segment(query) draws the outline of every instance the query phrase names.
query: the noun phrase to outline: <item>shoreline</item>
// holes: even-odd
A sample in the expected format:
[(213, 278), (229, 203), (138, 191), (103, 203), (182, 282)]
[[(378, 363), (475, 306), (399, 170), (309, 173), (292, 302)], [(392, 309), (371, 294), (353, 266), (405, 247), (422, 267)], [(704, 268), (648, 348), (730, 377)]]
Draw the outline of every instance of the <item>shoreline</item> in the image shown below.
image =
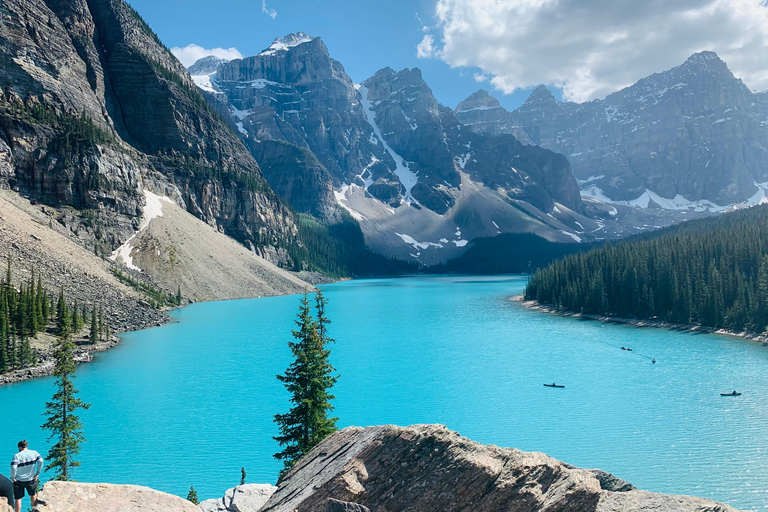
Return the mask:
[[(87, 337), (81, 335), (73, 338), (75, 344), (74, 359), (77, 365), (93, 362), (94, 354), (106, 351), (115, 347), (122, 341), (120, 335), (126, 332), (131, 332), (159, 326), (170, 323), (171, 319), (167, 314), (167, 310), (162, 310), (163, 316), (162, 321), (145, 322), (131, 325), (132, 328), (121, 331), (112, 335), (110, 339), (93, 345), (87, 343)], [(54, 368), (52, 344), (47, 351), (38, 353), (42, 360), (33, 366), (0, 374), (0, 386), (18, 383), (36, 378), (52, 376)], [(53, 337), (47, 333), (44, 337)]]
[[(161, 318), (152, 320), (132, 319), (128, 321), (128, 329), (121, 330), (113, 334), (110, 340), (91, 345), (87, 341), (87, 336), (73, 336), (76, 347), (74, 354), (76, 365), (93, 362), (95, 354), (109, 350), (119, 345), (122, 340), (121, 334), (157, 327), (171, 323), (172, 319), (167, 312), (202, 302), (217, 302), (225, 300), (240, 300), (270, 297), (268, 296), (255, 296), (236, 299), (221, 299), (201, 301), (189, 300), (181, 306), (160, 310)], [(52, 351), (50, 345), (48, 350), (38, 353), (42, 360), (35, 365), (0, 374), (0, 387), (33, 379), (53, 375), (54, 363)], [(332, 279), (318, 273), (304, 273), (304, 276), (310, 278), (309, 284), (314, 287), (345, 280), (352, 278)], [(45, 334), (44, 337), (54, 337), (49, 334)], [(297, 292), (288, 296), (301, 293)]]
[(702, 326), (697, 324), (679, 324), (657, 320), (618, 317), (595, 314), (581, 313), (562, 310), (533, 301), (525, 301), (522, 294), (509, 297), (510, 302), (516, 302), (526, 309), (566, 317), (578, 318), (608, 323), (615, 323), (635, 326), (635, 327), (664, 329), (706, 334), (715, 334), (760, 343), (768, 346), (768, 333), (738, 332)]

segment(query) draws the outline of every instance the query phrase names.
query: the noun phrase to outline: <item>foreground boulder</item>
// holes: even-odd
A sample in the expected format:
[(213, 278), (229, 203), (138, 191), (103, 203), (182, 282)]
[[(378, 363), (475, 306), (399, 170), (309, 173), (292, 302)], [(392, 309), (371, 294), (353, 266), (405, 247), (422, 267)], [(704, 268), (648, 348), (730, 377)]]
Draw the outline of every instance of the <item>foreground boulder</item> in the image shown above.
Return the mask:
[(227, 490), (223, 498), (206, 500), (200, 503), (199, 508), (204, 512), (259, 512), (267, 501), (278, 488), (268, 484), (244, 484), (228, 490)]
[(200, 512), (198, 508), (190, 502), (179, 497), (144, 487), (131, 485), (93, 484), (68, 482), (50, 481), (45, 484), (39, 494), (37, 502), (33, 512)]
[(682, 496), (672, 496), (636, 490), (630, 485), (603, 472), (574, 468), (543, 454), (480, 444), (438, 425), (418, 425), (410, 427), (380, 426), (364, 428), (349, 427), (327, 438), (297, 463), (280, 481), (277, 490), (263, 508), (262, 512), (324, 512), (328, 509), (338, 510), (334, 500), (360, 504), (375, 512), (391, 511), (414, 512), (579, 511), (609, 512), (632, 511), (677, 512), (733, 512), (734, 508), (707, 500)]

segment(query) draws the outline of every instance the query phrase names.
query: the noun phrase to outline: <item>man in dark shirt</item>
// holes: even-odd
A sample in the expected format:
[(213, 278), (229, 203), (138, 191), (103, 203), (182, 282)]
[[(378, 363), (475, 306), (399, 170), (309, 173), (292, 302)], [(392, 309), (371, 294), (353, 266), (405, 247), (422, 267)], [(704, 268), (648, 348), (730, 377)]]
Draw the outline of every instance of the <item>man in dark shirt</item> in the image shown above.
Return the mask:
[(13, 485), (11, 481), (0, 473), (0, 502), (1, 504), (3, 499), (6, 499), (9, 506), (14, 507), (13, 498)]

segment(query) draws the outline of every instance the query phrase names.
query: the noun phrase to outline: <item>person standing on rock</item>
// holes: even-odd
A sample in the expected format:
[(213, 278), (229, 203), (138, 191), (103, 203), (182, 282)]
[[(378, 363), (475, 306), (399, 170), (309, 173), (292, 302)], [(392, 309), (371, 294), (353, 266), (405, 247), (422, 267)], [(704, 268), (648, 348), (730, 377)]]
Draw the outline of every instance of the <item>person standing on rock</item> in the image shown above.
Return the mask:
[(4, 475), (0, 474), (0, 503), (2, 503), (3, 499), (7, 500), (8, 505), (12, 507), (14, 506), (14, 500), (13, 485), (11, 481), (7, 478)]
[(15, 512), (21, 512), (21, 505), (25, 492), (29, 495), (32, 507), (36, 501), (38, 478), (43, 468), (43, 459), (39, 453), (33, 450), (29, 450), (27, 440), (22, 440), (18, 444), (19, 453), (15, 454), (12, 460), (10, 477), (13, 483), (13, 489), (15, 501)]

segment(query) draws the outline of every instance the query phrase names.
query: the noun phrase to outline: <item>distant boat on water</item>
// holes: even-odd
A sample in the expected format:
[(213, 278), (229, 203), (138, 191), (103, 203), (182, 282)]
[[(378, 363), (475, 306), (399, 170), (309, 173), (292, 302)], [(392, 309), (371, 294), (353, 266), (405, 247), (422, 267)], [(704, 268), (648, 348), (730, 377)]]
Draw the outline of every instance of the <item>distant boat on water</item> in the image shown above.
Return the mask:
[(563, 388), (566, 386), (562, 385), (558, 385), (554, 382), (550, 384), (542, 384), (546, 387), (557, 388)]
[(724, 396), (740, 396), (743, 394), (739, 392), (738, 393), (735, 389), (733, 392), (729, 393), (722, 393), (719, 395)]

